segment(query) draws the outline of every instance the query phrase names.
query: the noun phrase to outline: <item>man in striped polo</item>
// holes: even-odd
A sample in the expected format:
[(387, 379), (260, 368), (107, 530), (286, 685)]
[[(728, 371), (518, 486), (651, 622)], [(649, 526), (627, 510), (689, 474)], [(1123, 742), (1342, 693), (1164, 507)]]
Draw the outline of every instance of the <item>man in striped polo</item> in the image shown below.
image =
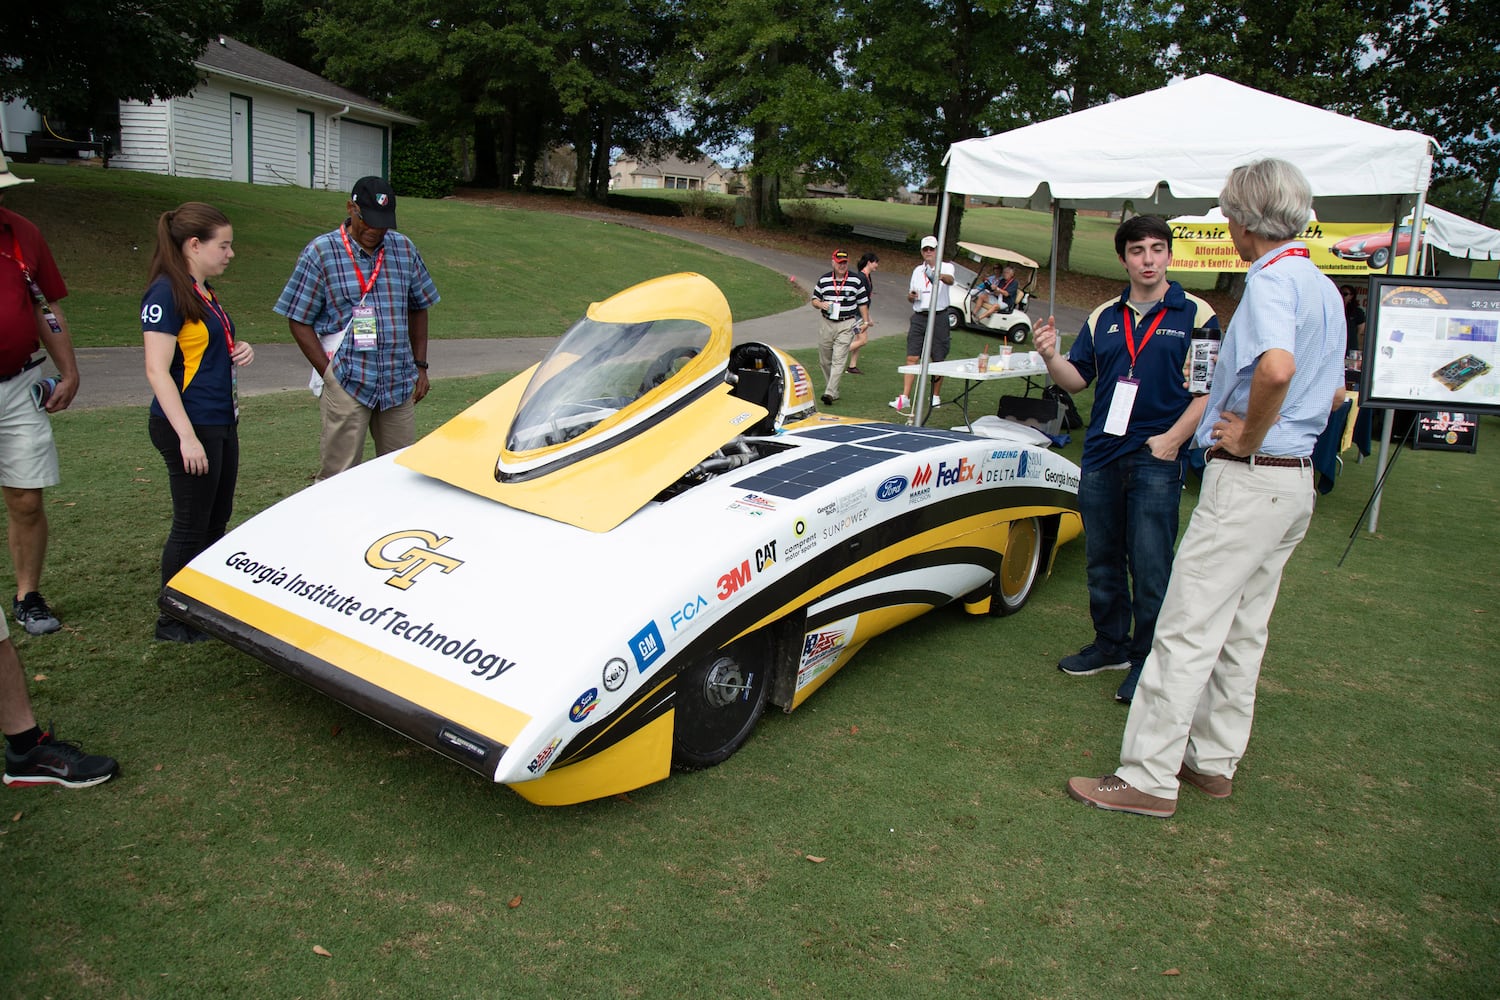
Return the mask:
[(839, 385), (846, 368), (850, 348), (859, 321), (869, 324), (869, 292), (863, 274), (850, 271), (848, 251), (837, 249), (832, 253), (832, 270), (819, 278), (814, 287), (811, 305), (821, 314), (819, 341), (819, 362), (825, 381), (825, 390), (820, 400), (826, 405), (831, 405), (839, 399)]

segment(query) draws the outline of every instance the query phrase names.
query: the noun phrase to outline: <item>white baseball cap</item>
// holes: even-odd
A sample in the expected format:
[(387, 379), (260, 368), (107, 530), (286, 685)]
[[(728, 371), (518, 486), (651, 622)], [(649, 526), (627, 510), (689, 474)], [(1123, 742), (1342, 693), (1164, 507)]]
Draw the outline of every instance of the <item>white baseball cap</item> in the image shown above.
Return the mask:
[(0, 153), (0, 189), (24, 183), (31, 183), (34, 179), (21, 178), (11, 173), (9, 158)]
[(924, 250), (931, 248), (935, 249), (938, 245), (936, 237), (931, 236), (922, 237), (920, 244), (920, 248)]

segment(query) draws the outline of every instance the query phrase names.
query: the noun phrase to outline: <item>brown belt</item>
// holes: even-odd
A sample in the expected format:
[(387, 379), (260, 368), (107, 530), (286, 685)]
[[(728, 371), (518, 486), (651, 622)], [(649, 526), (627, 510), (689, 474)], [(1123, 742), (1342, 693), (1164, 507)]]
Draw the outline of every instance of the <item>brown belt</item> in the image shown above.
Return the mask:
[(1289, 457), (1269, 456), (1257, 454), (1250, 456), (1236, 456), (1216, 446), (1206, 451), (1205, 456), (1207, 460), (1217, 459), (1263, 467), (1290, 468), (1306, 469), (1313, 465), (1310, 457)]

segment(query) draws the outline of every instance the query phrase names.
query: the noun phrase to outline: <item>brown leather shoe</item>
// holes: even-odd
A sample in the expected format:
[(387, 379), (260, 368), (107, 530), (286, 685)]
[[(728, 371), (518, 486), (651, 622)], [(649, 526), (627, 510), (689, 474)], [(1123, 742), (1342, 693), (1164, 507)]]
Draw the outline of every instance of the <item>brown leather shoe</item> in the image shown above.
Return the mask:
[(1183, 764), (1177, 775), (1179, 781), (1192, 785), (1211, 797), (1218, 799), (1228, 798), (1232, 792), (1232, 779), (1227, 777), (1200, 773)]
[(1067, 783), (1067, 793), (1074, 799), (1105, 810), (1118, 811), (1159, 818), (1170, 818), (1175, 814), (1176, 800), (1152, 795), (1139, 791), (1112, 773), (1099, 778), (1085, 777), (1074, 777)]

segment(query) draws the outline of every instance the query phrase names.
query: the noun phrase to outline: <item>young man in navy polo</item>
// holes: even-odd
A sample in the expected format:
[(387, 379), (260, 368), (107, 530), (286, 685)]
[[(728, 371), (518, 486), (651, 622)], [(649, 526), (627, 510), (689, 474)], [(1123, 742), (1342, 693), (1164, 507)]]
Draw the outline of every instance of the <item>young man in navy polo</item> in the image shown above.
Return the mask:
[(1139, 215), (1121, 224), (1115, 235), (1115, 246), (1130, 283), (1120, 296), (1095, 308), (1065, 358), (1058, 353), (1058, 336), (1052, 316), (1035, 330), (1035, 344), (1054, 382), (1070, 393), (1095, 384), (1094, 403), (1084, 445), (1079, 501), (1085, 531), (1087, 575), (1094, 639), (1080, 651), (1057, 663), (1062, 672), (1081, 677), (1109, 670), (1129, 671), (1116, 693), (1117, 702), (1130, 703), (1153, 637), (1156, 621), (1171, 573), (1183, 479), (1182, 450), (1199, 422), (1207, 397), (1190, 395), (1184, 381), (1184, 366), (1194, 328), (1219, 328), (1212, 308), (1165, 277), (1171, 258), (1171, 230), (1163, 219)]

